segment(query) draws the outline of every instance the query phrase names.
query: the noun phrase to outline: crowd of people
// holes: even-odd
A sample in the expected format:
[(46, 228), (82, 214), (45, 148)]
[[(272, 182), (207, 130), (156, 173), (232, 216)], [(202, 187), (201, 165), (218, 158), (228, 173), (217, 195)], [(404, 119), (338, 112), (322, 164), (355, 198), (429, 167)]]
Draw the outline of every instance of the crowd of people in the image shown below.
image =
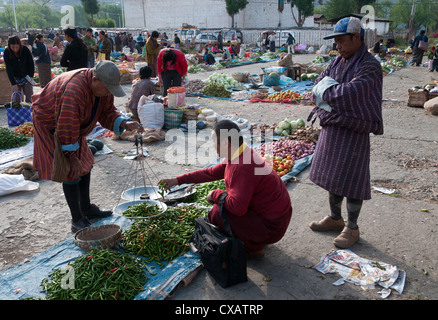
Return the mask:
[[(33, 105), (34, 141), (34, 165), (41, 179), (50, 180), (53, 172), (55, 147), (53, 134), (56, 130), (63, 153), (70, 160), (70, 167), (62, 186), (72, 217), (72, 232), (90, 225), (89, 219), (109, 216), (113, 212), (100, 209), (91, 203), (89, 192), (93, 155), (87, 146), (86, 137), (98, 122), (118, 135), (125, 130), (142, 130), (140, 123), (135, 120), (138, 101), (142, 95), (152, 95), (156, 89), (150, 77), (158, 78), (158, 84), (163, 86), (163, 96), (167, 96), (167, 89), (173, 86), (181, 86), (187, 73), (187, 62), (184, 53), (178, 49), (181, 41), (174, 41), (173, 46), (159, 40), (160, 34), (155, 30), (144, 39), (140, 34), (134, 42), (132, 35), (117, 34), (113, 42), (103, 30), (96, 34), (90, 28), (82, 38), (75, 29), (64, 29), (66, 45), (60, 63), (70, 71), (51, 80), (49, 72), (51, 63), (47, 46), (42, 35), (37, 35), (28, 49), (17, 36), (10, 37), (4, 55), (9, 78), (14, 91), (22, 90)], [(380, 64), (364, 43), (364, 32), (358, 18), (345, 18), (336, 25), (335, 32), (323, 39), (334, 39), (340, 54), (316, 80), (313, 91), (315, 106), (308, 119), (318, 118), (322, 129), (312, 162), (309, 177), (311, 181), (327, 191), (329, 214), (318, 221), (312, 221), (308, 226), (315, 231), (336, 231), (340, 233), (333, 241), (337, 247), (348, 248), (358, 241), (360, 235), (358, 221), (363, 202), (371, 198), (370, 173), (370, 134), (383, 135), (382, 104), (383, 77)], [(271, 169), (264, 174), (256, 174), (256, 169), (266, 169), (267, 165), (243, 140), (238, 126), (230, 121), (218, 122), (212, 133), (217, 152), (225, 159), (216, 166), (164, 180), (167, 189), (175, 185), (206, 182), (221, 179), (225, 180), (227, 196), (224, 208), (234, 233), (243, 241), (248, 251), (254, 255), (262, 255), (265, 245), (279, 241), (287, 230), (292, 214), (292, 207), (289, 194), (279, 176)], [(114, 97), (122, 97), (126, 94), (120, 84), (120, 71), (110, 59), (111, 52), (122, 48), (126, 46), (144, 56), (147, 65), (139, 70), (140, 77), (133, 85), (133, 93), (129, 101), (129, 108), (135, 117), (129, 119), (119, 113), (114, 104)], [(211, 223), (223, 227), (217, 205), (223, 191), (215, 190), (206, 197), (213, 207), (208, 216)], [(422, 42), (428, 43), (423, 30), (412, 42), (414, 64), (420, 65), (425, 52)], [(240, 43), (224, 46), (221, 33), (219, 39), (211, 48), (211, 52), (222, 52), (225, 57), (238, 55)], [(33, 76), (35, 64), (39, 72), (42, 91), (34, 95), (27, 79)], [(266, 37), (271, 51), (275, 48), (275, 36), (272, 32)], [(202, 53), (206, 62), (211, 63), (210, 49), (206, 46)], [(346, 224), (342, 216), (341, 204), (346, 199), (347, 216)], [(296, 39), (290, 34), (286, 44), (290, 51)], [(434, 47), (432, 57), (434, 61), (433, 68), (437, 70), (438, 58)], [(380, 51), (384, 41), (379, 41), (373, 51)], [(242, 165), (243, 156), (251, 160), (249, 166)], [(355, 106), (348, 103), (353, 95), (356, 100)], [(121, 57), (129, 62), (129, 58), (126, 54)], [(234, 140), (230, 131), (237, 135)]]

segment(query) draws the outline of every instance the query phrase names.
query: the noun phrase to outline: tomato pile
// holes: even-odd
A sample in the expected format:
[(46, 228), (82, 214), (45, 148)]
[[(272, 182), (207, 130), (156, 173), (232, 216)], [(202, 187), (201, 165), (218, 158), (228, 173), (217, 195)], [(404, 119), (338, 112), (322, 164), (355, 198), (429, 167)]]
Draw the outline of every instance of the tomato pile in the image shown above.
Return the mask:
[(284, 157), (279, 157), (268, 155), (261, 156), (273, 169), (277, 174), (277, 175), (281, 177), (289, 173), (294, 165), (294, 162), (291, 155), (290, 156), (289, 154)]
[(33, 137), (34, 133), (33, 123), (31, 122), (26, 122), (18, 126), (13, 129), (14, 132), (22, 134), (28, 137)]

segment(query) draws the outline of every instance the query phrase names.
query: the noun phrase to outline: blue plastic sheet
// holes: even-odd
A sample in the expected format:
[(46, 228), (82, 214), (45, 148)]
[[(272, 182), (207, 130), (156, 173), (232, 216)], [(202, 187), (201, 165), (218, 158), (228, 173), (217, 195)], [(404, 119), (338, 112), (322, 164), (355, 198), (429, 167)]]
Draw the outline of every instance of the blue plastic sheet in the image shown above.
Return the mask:
[[(71, 261), (87, 253), (75, 245), (72, 236), (58, 244), (16, 266), (11, 267), (0, 273), (0, 300), (16, 300), (24, 298), (44, 298), (45, 294), (41, 292), (41, 280), (47, 277), (54, 269), (63, 268)], [(144, 291), (140, 292), (133, 300), (164, 300), (178, 284), (189, 274), (201, 265), (199, 257), (191, 251), (183, 255), (169, 262), (162, 261), (163, 266), (162, 268), (154, 261), (146, 265), (148, 280), (144, 287)], [(115, 215), (101, 220), (93, 225), (108, 224), (118, 224), (125, 230), (130, 227), (132, 220), (122, 216)], [(117, 247), (114, 249), (124, 251)], [(150, 272), (157, 274), (152, 276)]]
[[(73, 236), (72, 236), (37, 255), (16, 266), (11, 267), (0, 273), (0, 300), (16, 300), (24, 298), (44, 298), (45, 294), (41, 292), (41, 281), (56, 269), (65, 267), (68, 263), (87, 253), (75, 245), (73, 241)], [(170, 294), (183, 279), (202, 264), (198, 256), (190, 250), (189, 252), (169, 262), (161, 261), (164, 267), (160, 267), (155, 260), (146, 265), (148, 280), (144, 287), (144, 291), (140, 292), (133, 300), (163, 300)], [(293, 168), (288, 174), (281, 177), (282, 181), (286, 182), (304, 170), (312, 162), (313, 154), (295, 161)], [(94, 223), (93, 225), (110, 224), (117, 224), (121, 226), (123, 231), (129, 228), (133, 221), (123, 216), (114, 215)], [(206, 166), (211, 167), (220, 162), (220, 158), (217, 161)], [(157, 275), (150, 275), (151, 272)], [(117, 250), (123, 251), (117, 247)]]

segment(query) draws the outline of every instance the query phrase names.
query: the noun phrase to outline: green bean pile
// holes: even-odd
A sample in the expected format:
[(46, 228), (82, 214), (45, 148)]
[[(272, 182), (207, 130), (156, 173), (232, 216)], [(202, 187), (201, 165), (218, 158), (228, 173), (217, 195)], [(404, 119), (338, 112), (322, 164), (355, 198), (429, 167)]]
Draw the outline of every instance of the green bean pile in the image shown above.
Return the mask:
[(159, 205), (153, 204), (148, 204), (144, 202), (136, 205), (129, 206), (127, 210), (124, 211), (122, 215), (128, 217), (151, 217), (158, 214), (162, 212), (162, 210)]
[[(108, 249), (95, 249), (90, 251), (85, 255), (78, 258), (68, 265), (73, 268), (67, 268), (67, 273), (60, 269), (56, 269), (50, 274), (48, 278), (44, 278), (41, 283), (43, 290), (47, 295), (47, 300), (131, 300), (142, 290), (148, 279), (144, 269), (145, 264), (141, 259), (133, 257), (125, 253)], [(66, 287), (66, 279), (72, 274), (74, 278), (74, 286), (71, 288)]]
[(194, 231), (194, 220), (199, 217), (206, 216), (209, 209), (202, 209), (191, 206), (185, 207), (176, 207), (168, 208), (165, 214), (154, 218), (136, 221), (122, 235), (121, 247), (128, 253), (142, 256), (147, 258), (147, 262), (155, 260), (160, 266), (164, 266), (160, 261), (170, 261), (182, 255), (190, 249), (188, 243)]
[(195, 193), (189, 198), (188, 202), (192, 203), (196, 203), (202, 206), (212, 206), (206, 199), (207, 196), (210, 191), (217, 189), (225, 190), (226, 189), (225, 184), (223, 179), (219, 180), (205, 183), (198, 186), (196, 186), (196, 193)]

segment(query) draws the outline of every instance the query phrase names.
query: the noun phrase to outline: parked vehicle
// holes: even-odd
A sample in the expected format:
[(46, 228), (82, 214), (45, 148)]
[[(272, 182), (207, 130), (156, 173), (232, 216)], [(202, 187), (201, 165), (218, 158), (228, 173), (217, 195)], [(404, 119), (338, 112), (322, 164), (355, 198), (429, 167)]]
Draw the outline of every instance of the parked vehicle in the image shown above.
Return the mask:
[[(223, 42), (234, 41), (236, 41), (239, 40), (241, 44), (242, 42), (242, 34), (240, 30), (238, 29), (231, 29), (225, 28), (221, 30), (223, 39)], [(217, 32), (216, 37), (218, 34)]]
[(182, 29), (177, 29), (175, 33), (177, 33), (181, 41), (186, 41), (186, 40), (190, 41), (194, 41), (195, 39), (201, 32), (199, 29), (195, 28), (180, 28)]
[(202, 34), (197, 35), (195, 39), (195, 44), (208, 44), (217, 41), (217, 37), (215, 35), (211, 34), (206, 34), (200, 33)]

